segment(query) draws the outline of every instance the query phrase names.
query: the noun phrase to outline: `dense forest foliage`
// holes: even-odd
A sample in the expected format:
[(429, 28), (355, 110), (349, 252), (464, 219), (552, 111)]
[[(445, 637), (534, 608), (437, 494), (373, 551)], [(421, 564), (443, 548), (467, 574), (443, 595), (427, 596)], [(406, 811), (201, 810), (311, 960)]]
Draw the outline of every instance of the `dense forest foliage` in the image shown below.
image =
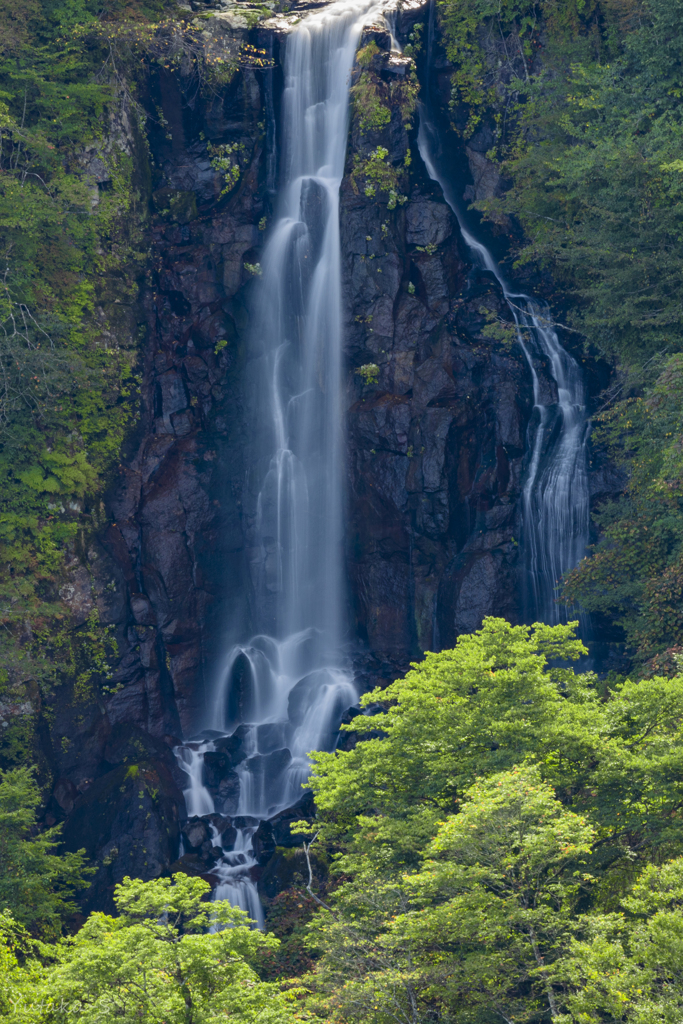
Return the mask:
[[(59, 597), (65, 566), (100, 525), (102, 494), (135, 418), (140, 337), (112, 297), (136, 292), (147, 265), (143, 230), (149, 202), (135, 147), (145, 150), (144, 119), (121, 128), (148, 62), (157, 61), (154, 26), (179, 12), (158, 6), (62, 0), (0, 0), (0, 500), (0, 701), (21, 704), (32, 712), (3, 720), (0, 818), (0, 1010), (9, 1021), (180, 1022), (314, 1020), (392, 1022), (620, 1022), (673, 1024), (683, 1017), (682, 678), (677, 659), (683, 643), (682, 312), (682, 197), (683, 1), (671, 0), (442, 0), (437, 13), (451, 69), (454, 128), (466, 142), (482, 123), (495, 126), (490, 153), (511, 186), (502, 197), (481, 204), (483, 215), (511, 217), (520, 230), (511, 259), (554, 280), (556, 307), (577, 345), (614, 366), (613, 383), (599, 401), (592, 444), (622, 466), (629, 480), (624, 495), (595, 511), (598, 545), (565, 582), (564, 594), (622, 632), (635, 669), (631, 679), (601, 679), (566, 667), (584, 651), (570, 627), (516, 627), (492, 618), (453, 650), (431, 655), (387, 689), (366, 695), (346, 752), (318, 755), (312, 781), (318, 816), (305, 849), (316, 870), (281, 897), (280, 941), (248, 929), (237, 911), (207, 900), (208, 883), (181, 875), (145, 883), (130, 879), (116, 889), (117, 916), (76, 913), (90, 871), (82, 855), (60, 853), (58, 829), (39, 831), (45, 765), (34, 768), (34, 713), (66, 677), (79, 695), (106, 686), (112, 641), (95, 614), (74, 632)], [(103, 162), (105, 187), (93, 185), (94, 160)]]
[(479, 633), (461, 638), (455, 650), (426, 656), (403, 680), (364, 696), (361, 705), (383, 711), (355, 718), (351, 725), (362, 742), (346, 753), (318, 754), (312, 782), (319, 814), (316, 840), (337, 849), (333, 868), (339, 884), (309, 929), (308, 943), (320, 960), (309, 980), (314, 1010), (333, 1019), (384, 1021), (672, 1021), (680, 1019), (683, 1003), (680, 951), (683, 854), (681, 823), (683, 677), (626, 682), (607, 692), (594, 676), (563, 667), (584, 651), (571, 626), (512, 627), (503, 620), (488, 619)]
[[(115, 298), (136, 293), (140, 250), (140, 196), (133, 186), (133, 155), (116, 134), (116, 79), (102, 74), (106, 51), (79, 37), (77, 26), (95, 19), (85, 3), (17, 4), (10, 0), (0, 6), (0, 314), (0, 614), (0, 692), (8, 703), (28, 702), (36, 711), (64, 672), (86, 693), (94, 678), (101, 679), (112, 647), (94, 612), (84, 630), (73, 631), (60, 596), (66, 562), (99, 525), (100, 494), (135, 414), (135, 348), (123, 324), (116, 322)], [(4, 763), (22, 763), (33, 751), (31, 716), (7, 716), (3, 737)], [(86, 165), (98, 153), (106, 162), (108, 187), (100, 189)], [(109, 123), (114, 127), (114, 143), (104, 147)]]

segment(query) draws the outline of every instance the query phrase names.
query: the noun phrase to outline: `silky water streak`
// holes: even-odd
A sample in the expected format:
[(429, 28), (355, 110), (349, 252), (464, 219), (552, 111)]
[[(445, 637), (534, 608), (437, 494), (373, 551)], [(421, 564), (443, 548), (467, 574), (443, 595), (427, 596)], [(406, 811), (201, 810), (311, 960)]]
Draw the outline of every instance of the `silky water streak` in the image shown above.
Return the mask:
[[(231, 738), (239, 741), (241, 761), (237, 764), (238, 796), (214, 809), (234, 817), (239, 835), (233, 849), (225, 852), (212, 872), (221, 879), (214, 896), (242, 907), (261, 924), (261, 910), (250, 870), (255, 864), (250, 841), (259, 821), (299, 801), (309, 769), (307, 751), (332, 747), (341, 715), (358, 697), (343, 648), (342, 518), (343, 492), (341, 378), (341, 292), (339, 197), (347, 146), (350, 76), (364, 23), (382, 17), (380, 5), (365, 0), (342, 0), (310, 15), (286, 38), (279, 212), (262, 258), (262, 276), (257, 285), (248, 387), (251, 419), (245, 516), (248, 523), (255, 637), (230, 649), (216, 697), (212, 739), (184, 744), (176, 753), (191, 782), (185, 792), (189, 815), (212, 813), (215, 803), (203, 782), (203, 756)], [(221, 845), (219, 830), (214, 827), (214, 843)]]
[[(517, 328), (517, 338), (526, 358), (533, 382), (534, 408), (528, 432), (529, 462), (522, 494), (523, 527), (522, 550), (524, 569), (524, 607), (526, 619), (555, 624), (564, 619), (564, 610), (557, 600), (557, 588), (563, 576), (576, 566), (585, 553), (589, 532), (589, 495), (587, 465), (587, 444), (589, 431), (583, 375), (577, 363), (561, 344), (546, 306), (525, 294), (515, 292), (504, 278), (500, 267), (489, 250), (468, 231), (448, 177), (440, 165), (438, 133), (425, 106), (421, 104), (418, 148), (428, 173), (441, 187), (445, 199), (458, 220), (462, 236), (476, 264), (493, 275), (501, 287)], [(539, 361), (544, 363), (551, 378), (550, 387), (542, 381), (537, 368)], [(588, 623), (583, 621), (583, 633), (587, 632)]]

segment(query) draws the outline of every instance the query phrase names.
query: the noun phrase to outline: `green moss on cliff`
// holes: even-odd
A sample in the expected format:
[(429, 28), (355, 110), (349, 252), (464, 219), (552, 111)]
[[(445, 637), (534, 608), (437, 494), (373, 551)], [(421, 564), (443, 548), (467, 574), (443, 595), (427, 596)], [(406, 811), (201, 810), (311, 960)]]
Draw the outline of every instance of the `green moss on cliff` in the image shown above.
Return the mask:
[(140, 250), (147, 200), (138, 187), (134, 170), (143, 150), (133, 108), (107, 63), (107, 50), (78, 31), (78, 25), (95, 23), (94, 13), (84, 2), (44, 5), (34, 1), (20, 19), (14, 3), (0, 6), (0, 541), (0, 675), (7, 728), (2, 731), (0, 754), (6, 762), (22, 761), (34, 743), (32, 726), (59, 675), (71, 677), (77, 697), (87, 695), (92, 676), (105, 674), (107, 633), (92, 617), (74, 633), (60, 594), (66, 558), (101, 522), (100, 494), (137, 412), (137, 283), (146, 255)]

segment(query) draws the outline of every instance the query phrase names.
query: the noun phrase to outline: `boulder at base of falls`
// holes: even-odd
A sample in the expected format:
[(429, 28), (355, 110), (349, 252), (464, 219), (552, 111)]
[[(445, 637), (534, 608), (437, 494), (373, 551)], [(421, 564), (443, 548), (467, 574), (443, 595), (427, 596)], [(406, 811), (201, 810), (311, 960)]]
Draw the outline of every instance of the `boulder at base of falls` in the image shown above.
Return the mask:
[[(308, 865), (304, 851), (300, 848), (277, 847), (261, 874), (258, 883), (258, 890), (268, 916), (268, 903), (281, 893), (294, 888), (301, 890), (307, 885), (309, 880)], [(309, 853), (313, 880), (314, 890), (324, 893), (328, 876), (328, 863), (324, 852), (314, 848)]]
[(237, 833), (231, 818), (217, 814), (213, 814), (202, 817), (194, 816), (183, 823), (181, 830), (186, 851), (197, 853), (204, 851), (208, 844), (209, 849), (218, 848), (218, 840), (214, 834), (213, 829), (217, 832), (224, 850), (229, 851), (234, 845)]
[(233, 762), (229, 754), (223, 751), (215, 751), (204, 754), (203, 775), (204, 784), (212, 796), (217, 811), (222, 815), (233, 814), (237, 807), (239, 796), (239, 778), (233, 767)]

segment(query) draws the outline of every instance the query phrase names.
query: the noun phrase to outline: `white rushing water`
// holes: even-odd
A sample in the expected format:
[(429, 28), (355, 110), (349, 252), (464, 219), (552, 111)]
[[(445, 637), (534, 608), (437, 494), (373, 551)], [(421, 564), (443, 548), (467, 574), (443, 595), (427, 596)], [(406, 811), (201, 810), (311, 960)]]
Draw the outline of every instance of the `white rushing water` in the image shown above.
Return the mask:
[[(190, 781), (185, 793), (189, 816), (213, 813), (215, 804), (203, 781), (204, 755), (220, 748), (220, 736), (238, 732), (244, 757), (237, 767), (240, 794), (236, 806), (218, 808), (237, 819), (238, 837), (233, 849), (225, 852), (212, 872), (220, 879), (214, 895), (244, 909), (261, 925), (262, 914), (251, 871), (255, 863), (250, 842), (258, 822), (299, 801), (309, 769), (308, 751), (331, 748), (343, 712), (358, 699), (353, 677), (343, 651), (342, 514), (341, 291), (339, 197), (347, 146), (350, 76), (363, 25), (382, 15), (377, 0), (341, 0), (307, 17), (286, 39), (282, 120), (281, 185), (278, 214), (265, 249), (255, 305), (249, 407), (253, 418), (247, 463), (254, 486), (250, 558), (256, 635), (230, 649), (217, 691), (212, 724), (216, 738), (179, 747), (176, 754)], [(223, 846), (217, 829), (213, 841)]]
[[(420, 111), (418, 147), (430, 177), (440, 185), (446, 200), (458, 220), (462, 236), (477, 264), (496, 278), (508, 303), (517, 328), (517, 337), (530, 369), (533, 383), (534, 407), (528, 435), (530, 456), (523, 492), (523, 549), (526, 616), (551, 624), (558, 623), (564, 616), (562, 606), (557, 603), (557, 585), (564, 575), (576, 566), (585, 553), (589, 528), (589, 500), (587, 466), (587, 442), (589, 430), (584, 383), (580, 367), (560, 343), (547, 307), (530, 297), (512, 290), (489, 250), (468, 231), (450, 183), (438, 163), (439, 139), (423, 105)], [(537, 363), (542, 360), (546, 365), (544, 379), (538, 374)], [(553, 390), (546, 385), (548, 374), (557, 386)]]

